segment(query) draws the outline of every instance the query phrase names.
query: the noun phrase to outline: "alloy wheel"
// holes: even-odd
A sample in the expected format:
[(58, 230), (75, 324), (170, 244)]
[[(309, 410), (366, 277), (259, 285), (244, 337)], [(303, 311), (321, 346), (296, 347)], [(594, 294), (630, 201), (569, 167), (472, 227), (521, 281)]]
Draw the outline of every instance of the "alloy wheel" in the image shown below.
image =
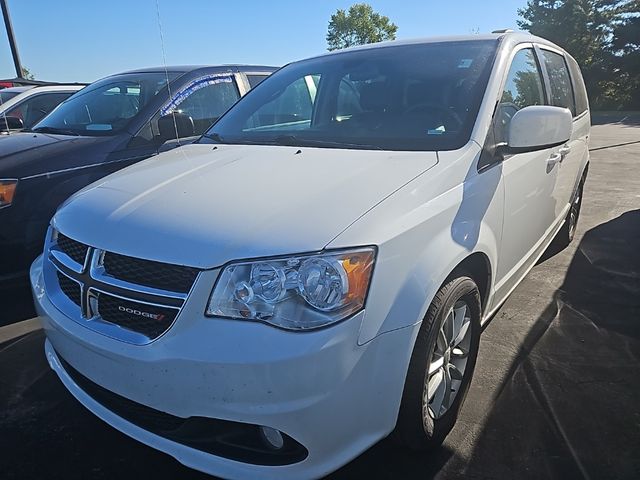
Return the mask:
[(438, 332), (435, 346), (430, 359), (424, 387), (423, 404), (423, 415), (427, 415), (436, 420), (443, 416), (451, 407), (462, 384), (471, 343), (471, 312), (467, 303), (463, 300), (458, 300), (446, 315)]

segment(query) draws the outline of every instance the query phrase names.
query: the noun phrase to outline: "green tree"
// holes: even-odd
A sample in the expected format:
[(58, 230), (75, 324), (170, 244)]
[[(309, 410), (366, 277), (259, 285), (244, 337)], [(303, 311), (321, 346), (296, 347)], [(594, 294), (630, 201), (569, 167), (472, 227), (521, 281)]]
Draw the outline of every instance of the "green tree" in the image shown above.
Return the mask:
[(29, 80), (35, 80), (35, 78), (33, 74), (30, 70), (25, 67), (22, 67), (22, 78)]
[[(640, 15), (634, 15), (630, 12), (615, 26), (613, 31), (612, 48), (614, 56), (614, 64), (616, 68), (621, 74), (620, 83), (626, 86), (626, 96), (625, 100), (628, 107), (635, 110), (640, 110)], [(633, 7), (635, 11), (640, 13), (640, 0), (638, 0)]]
[(370, 5), (363, 3), (359, 3), (351, 6), (348, 11), (340, 9), (331, 16), (328, 27), (328, 32), (326, 38), (329, 51), (345, 48), (352, 46), (365, 44), (395, 39), (396, 34), (398, 27), (391, 22), (389, 18), (373, 11), (373, 9)]
[(618, 108), (625, 107), (628, 99), (628, 87), (623, 80), (628, 65), (625, 56), (614, 52), (612, 41), (615, 28), (629, 17), (635, 17), (634, 10), (638, 12), (638, 0), (529, 0), (526, 7), (517, 11), (522, 18), (517, 22), (520, 27), (536, 35), (546, 38), (563, 47), (574, 57), (581, 66), (592, 105), (596, 108)]

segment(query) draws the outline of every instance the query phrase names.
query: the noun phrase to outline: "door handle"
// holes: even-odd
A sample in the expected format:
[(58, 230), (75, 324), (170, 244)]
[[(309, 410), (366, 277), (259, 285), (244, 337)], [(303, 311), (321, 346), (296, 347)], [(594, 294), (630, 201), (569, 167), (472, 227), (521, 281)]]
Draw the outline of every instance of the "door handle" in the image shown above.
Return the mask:
[(559, 153), (555, 153), (557, 154), (552, 154), (547, 160), (547, 171), (549, 171), (558, 163), (562, 161), (562, 155)]
[(561, 161), (563, 160), (565, 156), (569, 154), (571, 150), (571, 147), (567, 145), (565, 145), (561, 147), (558, 152), (561, 156)]

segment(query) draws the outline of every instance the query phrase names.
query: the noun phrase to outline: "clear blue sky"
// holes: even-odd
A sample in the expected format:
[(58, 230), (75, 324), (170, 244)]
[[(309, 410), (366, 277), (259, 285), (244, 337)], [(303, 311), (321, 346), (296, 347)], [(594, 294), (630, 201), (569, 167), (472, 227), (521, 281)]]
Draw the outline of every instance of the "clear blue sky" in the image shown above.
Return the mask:
[[(156, 0), (7, 0), (23, 64), (40, 79), (56, 81), (92, 81), (112, 73), (134, 68), (162, 65), (162, 52), (156, 10)], [(224, 0), (158, 0), (168, 64), (199, 64), (244, 63), (279, 65), (326, 51), (325, 36), (330, 15), (340, 8), (347, 8), (357, 1), (319, 0), (247, 0), (243, 2)], [(517, 9), (527, 4), (524, 0), (370, 0), (374, 9), (387, 16), (400, 27), (396, 36), (400, 39), (434, 35), (467, 34), (477, 30), (484, 33), (497, 28), (516, 28)], [(0, 78), (13, 77), (14, 73), (9, 47), (0, 16)]]

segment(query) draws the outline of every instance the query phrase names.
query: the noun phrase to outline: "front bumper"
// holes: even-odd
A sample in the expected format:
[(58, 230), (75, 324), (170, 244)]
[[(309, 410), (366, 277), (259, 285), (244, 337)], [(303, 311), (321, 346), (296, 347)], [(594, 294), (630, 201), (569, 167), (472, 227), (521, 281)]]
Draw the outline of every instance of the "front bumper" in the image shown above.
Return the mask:
[[(215, 274), (201, 276), (172, 328), (156, 341), (144, 346), (127, 344), (104, 336), (66, 317), (48, 300), (42, 277), (42, 261), (40, 257), (32, 264), (31, 275), (35, 303), (47, 335), (46, 352), (49, 363), (72, 394), (93, 413), (124, 433), (146, 444), (169, 454), (187, 466), (225, 478), (319, 478), (342, 466), (389, 433), (395, 425), (408, 363), (418, 325), (383, 334), (361, 347), (357, 343), (364, 312), (330, 328), (304, 333), (288, 332), (257, 323), (204, 317), (204, 308)], [(243, 462), (211, 454), (155, 434), (122, 418), (91, 397), (65, 370), (61, 358), (86, 378), (111, 392), (148, 407), (180, 418), (201, 417), (266, 426), (279, 430), (304, 446), (308, 454), (303, 460), (291, 464), (274, 466)]]

